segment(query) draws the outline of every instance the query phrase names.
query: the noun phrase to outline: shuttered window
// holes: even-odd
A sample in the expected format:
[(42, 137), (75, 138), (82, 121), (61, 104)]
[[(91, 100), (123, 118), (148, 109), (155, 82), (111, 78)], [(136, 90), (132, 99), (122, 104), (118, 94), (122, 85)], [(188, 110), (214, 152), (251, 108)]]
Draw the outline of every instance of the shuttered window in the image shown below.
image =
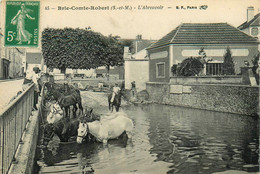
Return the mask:
[(164, 78), (165, 76), (165, 63), (163, 62), (159, 63), (157, 63), (156, 66), (156, 74), (157, 78)]

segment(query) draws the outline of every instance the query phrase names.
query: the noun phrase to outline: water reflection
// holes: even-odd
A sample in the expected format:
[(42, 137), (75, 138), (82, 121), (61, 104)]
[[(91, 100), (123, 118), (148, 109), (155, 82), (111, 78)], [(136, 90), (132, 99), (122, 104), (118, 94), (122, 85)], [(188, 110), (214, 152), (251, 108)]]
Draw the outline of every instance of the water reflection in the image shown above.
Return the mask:
[(109, 141), (108, 146), (101, 143), (91, 143), (78, 145), (74, 142), (65, 144), (53, 141), (49, 147), (44, 149), (38, 149), (42, 154), (39, 158), (38, 163), (41, 167), (39, 173), (104, 173), (108, 174), (125, 173), (147, 173), (151, 174), (172, 173), (211, 173), (219, 171), (232, 170), (258, 171), (258, 156), (257, 151), (259, 143), (258, 138), (258, 121), (246, 116), (193, 109), (158, 105), (131, 106), (127, 106), (122, 109), (133, 119), (135, 127), (133, 135), (132, 142), (123, 137), (117, 140)]
[[(162, 107), (156, 105), (150, 108), (149, 106), (150, 114), (149, 121), (150, 123), (149, 134), (148, 134), (151, 145), (152, 145), (151, 152), (157, 154), (158, 160), (160, 160), (173, 163), (170, 172), (177, 173), (210, 173), (230, 169), (253, 171), (257, 171), (258, 155), (256, 151), (259, 143), (257, 139), (258, 130), (257, 125), (257, 121), (249, 117), (239, 115), (191, 109), (170, 106)], [(255, 164), (248, 168), (242, 167), (246, 164)]]

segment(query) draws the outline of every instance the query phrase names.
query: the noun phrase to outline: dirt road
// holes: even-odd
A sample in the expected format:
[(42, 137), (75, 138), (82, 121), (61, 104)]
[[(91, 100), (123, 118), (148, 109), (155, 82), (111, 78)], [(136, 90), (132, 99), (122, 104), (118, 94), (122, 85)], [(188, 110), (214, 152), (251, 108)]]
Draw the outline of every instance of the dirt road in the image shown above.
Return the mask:
[(22, 91), (22, 84), (24, 80), (22, 79), (18, 79), (20, 80), (9, 80), (2, 82), (0, 82), (0, 110), (3, 110), (8, 104), (13, 97), (16, 96), (18, 91)]

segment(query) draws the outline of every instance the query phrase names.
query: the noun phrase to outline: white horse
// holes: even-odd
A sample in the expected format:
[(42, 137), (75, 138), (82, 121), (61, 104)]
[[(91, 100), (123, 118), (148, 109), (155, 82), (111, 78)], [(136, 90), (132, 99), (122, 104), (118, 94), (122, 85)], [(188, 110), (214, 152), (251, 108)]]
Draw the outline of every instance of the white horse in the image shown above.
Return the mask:
[(103, 116), (100, 121), (88, 122), (82, 122), (82, 120), (79, 124), (77, 140), (77, 143), (81, 144), (84, 137), (89, 133), (95, 137), (99, 142), (103, 142), (105, 145), (109, 139), (115, 139), (119, 137), (122, 133), (126, 132), (128, 138), (132, 138), (132, 133), (134, 125), (133, 122), (125, 113), (121, 112), (115, 112), (117, 113), (112, 113), (107, 116)]
[(49, 124), (53, 124), (57, 122), (63, 118), (63, 111), (58, 103), (57, 102), (53, 104), (51, 104), (50, 108), (50, 112), (47, 117), (47, 121)]

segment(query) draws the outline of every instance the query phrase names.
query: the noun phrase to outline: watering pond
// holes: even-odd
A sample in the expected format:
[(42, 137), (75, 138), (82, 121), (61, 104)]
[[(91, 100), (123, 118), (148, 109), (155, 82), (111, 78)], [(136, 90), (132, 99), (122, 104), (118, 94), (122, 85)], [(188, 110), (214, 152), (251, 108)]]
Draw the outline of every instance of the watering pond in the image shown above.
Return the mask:
[(35, 173), (87, 173), (116, 174), (120, 173), (151, 174), (178, 173), (183, 174), (206, 173), (210, 173), (233, 170), (252, 172), (258, 171), (258, 145), (259, 147), (258, 119), (247, 116), (201, 110), (156, 104), (148, 104), (150, 105), (135, 106), (131, 105), (120, 108), (133, 120), (135, 126), (133, 134), (132, 142), (124, 138), (109, 141), (107, 145), (100, 143), (87, 143), (79, 145), (74, 141), (67, 143), (60, 143), (58, 137), (54, 137), (45, 148), (38, 146), (36, 153), (36, 158)]

